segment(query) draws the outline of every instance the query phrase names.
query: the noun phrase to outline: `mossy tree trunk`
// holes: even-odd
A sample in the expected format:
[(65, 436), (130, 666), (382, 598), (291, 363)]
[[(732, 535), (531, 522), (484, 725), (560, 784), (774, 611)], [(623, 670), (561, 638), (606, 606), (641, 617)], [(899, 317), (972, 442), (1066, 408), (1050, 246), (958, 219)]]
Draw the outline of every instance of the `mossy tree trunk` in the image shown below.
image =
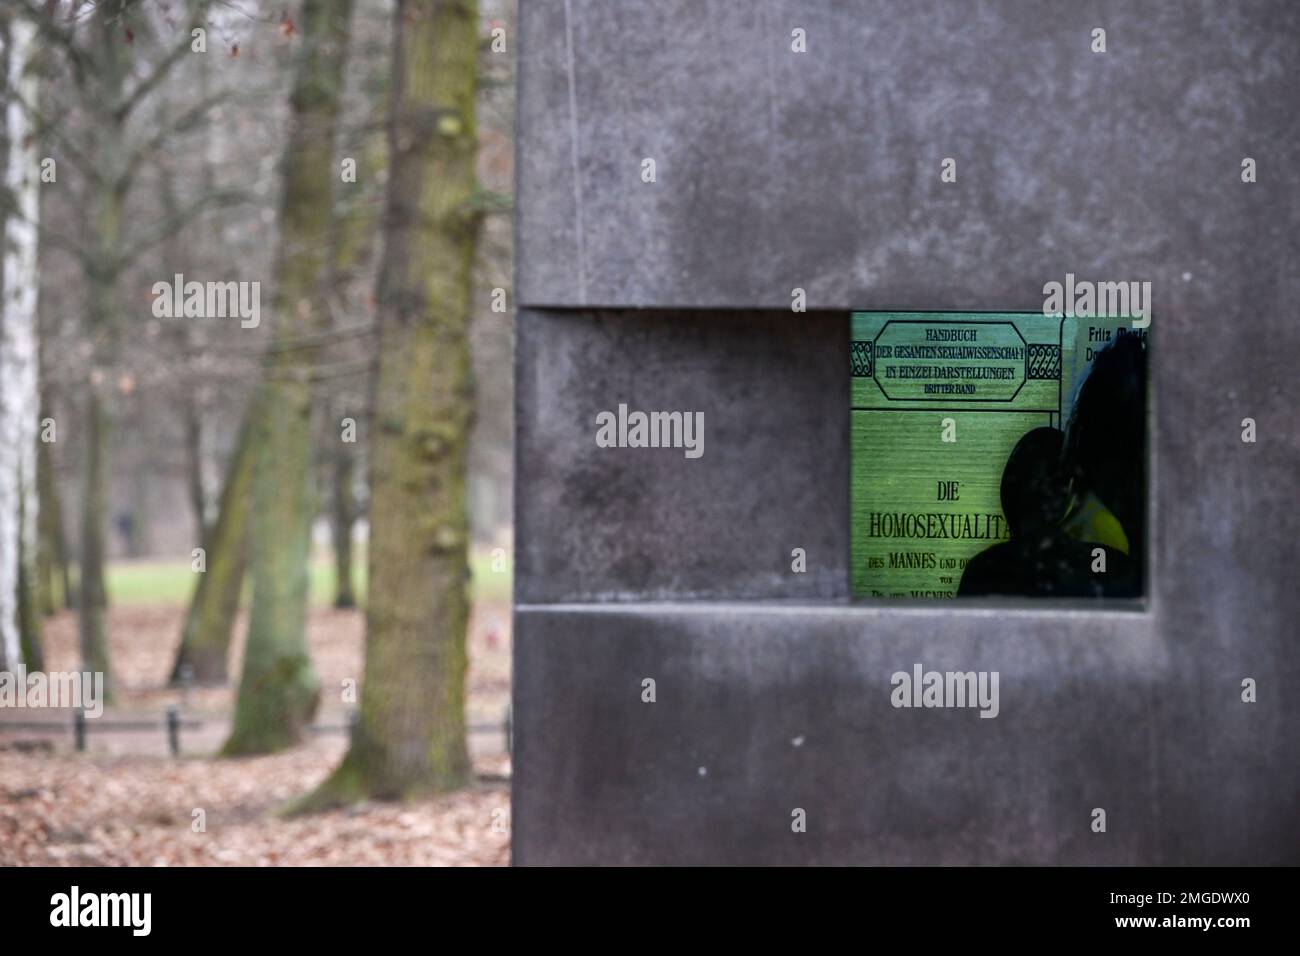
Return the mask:
[(299, 806), (305, 811), (365, 797), (394, 798), (463, 786), (471, 777), (465, 727), (466, 628), (469, 609), (465, 483), (466, 451), (473, 404), (469, 343), (471, 270), (479, 217), (474, 212), (476, 133), (477, 10), (468, 0), (399, 0), (396, 11), (394, 79), (385, 247), (377, 295), (380, 328), (370, 446), (370, 530), (365, 677), (359, 718), (348, 754), (333, 776)]
[(328, 315), (321, 302), (330, 226), (332, 186), (338, 175), (333, 150), (353, 0), (304, 0), (300, 22), (302, 43), (291, 100), (291, 124), (283, 165), (285, 175), (273, 303), (274, 336), (253, 410), (253, 449), (251, 560), (253, 591), (247, 644), (232, 733), (223, 750), (228, 755), (271, 752), (298, 743), (316, 708), (320, 686), (309, 656), (305, 634), (311, 518), (314, 514), (311, 454), (314, 349), (298, 346), (328, 328)]
[(250, 424), (245, 422), (228, 466), (220, 498), (217, 518), (203, 538), (206, 571), (196, 575), (197, 580), (171, 675), (172, 684), (181, 682), (186, 666), (195, 683), (208, 685), (224, 683), (228, 678), (228, 658), (241, 591), (247, 565), (253, 454)]
[(357, 509), (354, 488), (355, 467), (356, 456), (353, 443), (339, 441), (333, 451), (331, 492), (332, 502), (331, 526), (333, 547), (335, 558), (335, 591), (334, 606), (341, 609), (354, 608), (356, 604), (353, 575), (353, 553), (352, 538)]

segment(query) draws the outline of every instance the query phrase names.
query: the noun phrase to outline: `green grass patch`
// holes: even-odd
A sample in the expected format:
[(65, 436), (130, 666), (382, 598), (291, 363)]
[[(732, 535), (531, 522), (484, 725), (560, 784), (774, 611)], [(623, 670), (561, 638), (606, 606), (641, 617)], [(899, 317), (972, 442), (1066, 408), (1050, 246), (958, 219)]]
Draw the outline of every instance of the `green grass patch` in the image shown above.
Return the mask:
[[(188, 605), (197, 577), (187, 560), (172, 561), (122, 561), (110, 563), (106, 574), (110, 605), (125, 606), (162, 605)], [(499, 572), (493, 570), (494, 560), (491, 549), (477, 549), (470, 554), (473, 600), (494, 602), (509, 601), (511, 593), (511, 564), (508, 556), (501, 559)], [(326, 554), (313, 561), (310, 567), (310, 600), (313, 606), (327, 607), (333, 604), (335, 582), (332, 556)], [(355, 587), (359, 601), (364, 601), (366, 590), (366, 566), (364, 550), (359, 548), (354, 555)], [(246, 578), (241, 603), (247, 603), (251, 595), (250, 584)]]

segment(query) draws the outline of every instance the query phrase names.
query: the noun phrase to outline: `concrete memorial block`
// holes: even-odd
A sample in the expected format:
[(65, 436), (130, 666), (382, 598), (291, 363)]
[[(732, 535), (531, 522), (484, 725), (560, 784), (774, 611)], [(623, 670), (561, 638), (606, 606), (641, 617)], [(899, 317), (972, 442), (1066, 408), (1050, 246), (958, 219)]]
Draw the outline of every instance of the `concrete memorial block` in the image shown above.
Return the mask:
[[(517, 863), (1300, 863), (1300, 735), (1296, 494), (1300, 449), (1294, 414), (1300, 287), (1300, 126), (1291, 118), (1300, 82), (1300, 8), (1287, 2), (1118, 4), (807, 2), (616, 2), (536, 0), (521, 9), (519, 117), (514, 846)], [(1151, 282), (1145, 582), (1139, 602), (986, 599), (854, 601), (850, 596), (850, 311), (1042, 312), (1048, 283)], [(932, 672), (948, 705), (955, 675), (998, 676), (998, 706), (929, 707)], [(804, 30), (807, 53), (792, 50), (793, 30)]]
[(862, 597), (1034, 596), (1039, 597), (1142, 597), (1146, 550), (1146, 329), (1129, 316), (1047, 317), (1040, 313), (872, 313), (853, 313), (851, 351), (851, 440), (852, 594)]

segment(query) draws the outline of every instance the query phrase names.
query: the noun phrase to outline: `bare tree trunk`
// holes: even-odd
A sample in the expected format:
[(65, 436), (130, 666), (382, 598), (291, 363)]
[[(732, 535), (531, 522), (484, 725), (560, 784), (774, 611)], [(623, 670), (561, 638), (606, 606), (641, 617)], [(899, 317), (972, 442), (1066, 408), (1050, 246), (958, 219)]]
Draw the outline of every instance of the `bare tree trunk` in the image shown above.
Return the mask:
[(105, 581), (110, 499), (108, 450), (111, 446), (116, 394), (112, 377), (117, 357), (116, 247), (121, 225), (121, 200), (110, 192), (102, 196), (96, 226), (103, 258), (92, 278), (89, 294), (87, 327), (96, 339), (95, 359), (85, 391), (82, 507), (78, 597), (79, 633), (83, 665), (87, 670), (105, 673), (106, 696), (113, 696), (106, 626), (107, 590)]
[[(50, 443), (41, 440), (37, 445), (37, 481), (40, 506), (38, 519), (37, 586), (39, 609), (44, 616), (52, 616), (62, 607), (72, 607), (71, 588), (57, 479), (54, 471)], [(41, 418), (48, 417), (48, 405), (43, 402)]]
[[(22, 536), (20, 540), (18, 575), (18, 599), (17, 606), (21, 656), (28, 669), (38, 671), (44, 669), (44, 658), (41, 637), (41, 620), (35, 576), (35, 556), (33, 552), (38, 546), (36, 534)], [(20, 511), (20, 521), (27, 524), (30, 509), (36, 507), (36, 497), (30, 500), (24, 499)]]
[(130, 515), (130, 522), (126, 545), (128, 557), (137, 559), (145, 557), (151, 552), (153, 501), (152, 497), (153, 475), (153, 464), (148, 454), (137, 446), (132, 449), (132, 465)]
[(465, 723), (466, 630), (468, 614), (467, 519), (465, 493), (466, 452), (473, 405), (469, 344), (471, 270), (478, 222), (472, 203), (475, 188), (477, 15), (473, 0), (398, 0), (395, 22), (396, 54), (385, 250), (378, 290), (380, 333), (370, 447), (371, 520), (365, 678), (359, 722), (343, 764), (300, 809), (318, 808), (365, 797), (392, 798), (462, 786), (471, 778)]
[[(86, 335), (92, 346), (92, 362), (85, 390), (82, 509), (78, 597), (78, 622), (83, 668), (104, 674), (105, 696), (111, 700), (114, 694), (106, 629), (107, 590), (105, 582), (109, 512), (110, 450), (116, 406), (116, 384), (113, 379), (117, 368), (120, 327), (118, 284), (122, 266), (122, 221), (125, 196), (110, 173), (95, 183), (91, 247), (86, 269)], [(99, 105), (97, 154), (105, 170), (114, 172), (126, 165), (123, 121), (114, 112), (124, 86), (126, 71), (117, 25), (125, 7), (123, 0), (99, 3), (93, 14), (97, 63), (95, 92)]]
[(319, 682), (309, 657), (305, 633), (311, 520), (314, 514), (311, 455), (314, 349), (280, 347), (329, 328), (322, 298), (331, 212), (332, 184), (338, 173), (332, 156), (353, 0), (304, 0), (301, 19), (302, 45), (291, 101), (291, 126), (283, 167), (287, 175), (280, 213), (280, 238), (274, 299), (275, 338), (267, 358), (254, 412), (253, 518), (251, 535), (253, 592), (243, 670), (232, 731), (223, 752), (230, 755), (276, 751), (297, 743), (314, 715), (319, 696)]
[(111, 693), (110, 669), (105, 617), (107, 604), (105, 583), (106, 521), (108, 485), (105, 446), (109, 440), (109, 417), (101, 391), (102, 383), (92, 382), (88, 385), (84, 418), (85, 438), (83, 445), (85, 483), (82, 492), (81, 556), (78, 595), (79, 632), (82, 665), (87, 671), (104, 673), (106, 693)]
[[(373, 212), (367, 187), (383, 170), (386, 147), (382, 133), (377, 130), (368, 136), (358, 158), (357, 183), (337, 187), (327, 294), (333, 303), (332, 311), (336, 328), (344, 322), (340, 306), (348, 300), (348, 288), (356, 278), (360, 265), (371, 258), (378, 240), (378, 216)], [(332, 543), (335, 557), (335, 608), (356, 607), (353, 567), (353, 529), (358, 517), (358, 506), (355, 488), (358, 466), (357, 446), (353, 443), (338, 441), (334, 431), (330, 466)], [(331, 433), (348, 413), (347, 407), (340, 401), (335, 407), (326, 433)]]
[[(204, 448), (203, 406), (197, 388), (187, 387), (178, 404), (185, 440), (187, 490), (195, 527), (194, 540), (206, 546), (211, 531)], [(194, 247), (185, 239), (185, 233), (183, 229), (165, 248), (161, 257), (164, 275), (171, 276), (184, 273), (188, 264), (194, 261)], [(170, 220), (180, 217), (182, 205), (178, 197), (174, 174), (170, 167), (165, 166), (159, 170), (158, 191), (164, 213)], [(194, 348), (198, 337), (189, 323), (174, 324), (174, 335), (181, 348), (188, 350)], [(210, 69), (206, 55), (200, 59), (200, 90), (203, 97), (208, 97)], [(202, 171), (204, 192), (216, 193), (213, 165), (205, 160)], [(241, 432), (241, 446), (246, 432)]]
[(353, 485), (355, 473), (355, 447), (348, 442), (337, 441), (333, 452), (332, 473), (332, 540), (335, 557), (335, 592), (334, 607), (339, 608), (352, 608), (356, 606), (353, 576), (353, 556), (352, 537), (356, 514), (356, 500)]
[[(128, 0), (101, 0), (94, 4), (77, 5), (76, 16), (65, 17), (50, 4), (4, 4), (4, 10), (17, 5), (25, 22), (40, 31), (42, 53), (58, 54), (72, 78), (79, 104), (89, 115), (85, 149), (69, 148), (69, 159), (83, 153), (94, 160), (72, 159), (83, 168), (89, 187), (81, 238), (74, 250), (80, 264), (86, 299), (83, 342), (89, 346), (90, 373), (83, 392), (86, 410), (85, 433), (72, 437), (83, 450), (82, 580), (78, 598), (80, 639), (86, 664), (107, 671), (108, 650), (104, 629), (105, 588), (104, 581), (109, 469), (120, 325), (119, 281), (128, 262), (139, 250), (124, 249), (123, 208), (142, 160), (164, 147), (166, 129), (151, 129), (139, 123), (139, 135), (131, 136), (129, 117), (161, 87), (177, 64), (190, 60), (190, 27), (198, 25), (212, 0), (185, 0), (180, 22), (168, 24), (167, 35), (178, 27), (179, 41), (148, 63), (142, 63), (134, 30), (150, 29), (141, 4)], [(167, 237), (184, 224), (185, 219), (163, 221), (161, 234), (144, 239), (146, 247)], [(42, 125), (54, 131), (65, 127), (62, 123), (45, 120)], [(148, 67), (126, 92), (139, 66)], [(186, 216), (196, 214), (202, 203), (192, 206)]]
[[(19, 633), (18, 589), (20, 506), (20, 472), (16, 461), (0, 463), (0, 671), (14, 670), (22, 662)], [(8, 264), (7, 248), (0, 249), (3, 260), (0, 264), (0, 448), (16, 447), (18, 440), (18, 407), (21, 403), (14, 371), (19, 365), (5, 307)], [(0, 195), (0, 244), (7, 246), (8, 221), (18, 212), (10, 209), (10, 177), (15, 172), (10, 167), (10, 145), (13, 132), (6, 103), (3, 127), (0, 131), (0, 153), (4, 160), (4, 193)], [(10, 14), (0, 10), (0, 73), (7, 83), (11, 82), (10, 64), (17, 60), (12, 54), (15, 24)]]
[(191, 395), (186, 403), (184, 424), (185, 430), (187, 475), (187, 487), (195, 524), (196, 540), (205, 541), (208, 536), (207, 496), (204, 479), (205, 463), (203, 448), (203, 427), (202, 416), (196, 399)]
[[(4, 119), (4, 201), (0, 203), (3, 268), (0, 280), (0, 446), (7, 452), (0, 466), (0, 667), (11, 667), (22, 661), (35, 668), (40, 666), (39, 617), (35, 612), (33, 597), (39, 504), (37, 494), (37, 434), (39, 406), (37, 327), (39, 183), (37, 145), (24, 107), (11, 99), (6, 104)], [(31, 105), (38, 95), (37, 77), (27, 69), (36, 47), (34, 27), (24, 19), (10, 14), (4, 16), (4, 75), (7, 88), (17, 91)]]
[(191, 667), (191, 677), (200, 684), (223, 684), (228, 678), (228, 656), (247, 562), (253, 454), (250, 425), (246, 422), (241, 430), (237, 445), (231, 457), (221, 495), (219, 513), (203, 542), (206, 560), (206, 572), (197, 575), (197, 581), (171, 675), (171, 683), (181, 682), (185, 666)]

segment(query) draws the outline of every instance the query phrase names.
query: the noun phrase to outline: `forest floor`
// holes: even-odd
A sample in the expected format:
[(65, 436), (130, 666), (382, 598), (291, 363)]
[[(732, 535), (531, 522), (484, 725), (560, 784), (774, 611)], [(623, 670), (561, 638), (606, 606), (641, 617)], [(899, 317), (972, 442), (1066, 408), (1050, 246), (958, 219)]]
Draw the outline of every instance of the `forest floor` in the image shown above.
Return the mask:
[[(86, 752), (74, 751), (71, 712), (53, 709), (0, 711), (0, 865), (506, 865), (509, 860), (510, 766), (502, 728), (509, 698), (510, 616), (507, 602), (479, 601), (471, 623), (469, 695), (470, 747), (479, 776), (476, 785), (457, 793), (399, 803), (365, 803), (350, 809), (286, 820), (275, 814), (286, 802), (311, 790), (336, 766), (346, 747), (345, 682), (362, 678), (363, 620), (362, 612), (312, 608), (307, 635), (322, 689), (316, 732), (302, 745), (279, 755), (224, 760), (214, 756), (228, 729), (236, 685), (178, 691), (165, 686), (184, 612), (180, 607), (122, 606), (109, 611), (109, 640), (119, 700), (97, 720), (87, 719)], [(75, 614), (65, 612), (45, 622), (44, 642), (49, 672), (79, 669)], [(169, 706), (179, 707), (183, 721), (180, 757), (170, 757), (162, 717)], [(239, 674), (245, 621), (240, 615), (230, 673)], [(144, 722), (144, 730), (115, 730), (113, 723)]]

